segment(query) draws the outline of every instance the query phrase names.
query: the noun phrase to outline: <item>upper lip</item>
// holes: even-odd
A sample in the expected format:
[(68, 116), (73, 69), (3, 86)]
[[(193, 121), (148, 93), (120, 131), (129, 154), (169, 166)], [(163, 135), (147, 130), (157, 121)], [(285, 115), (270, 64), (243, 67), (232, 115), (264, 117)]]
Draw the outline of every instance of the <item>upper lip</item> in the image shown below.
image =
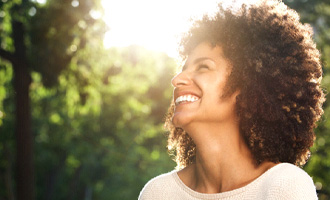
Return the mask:
[(174, 102), (178, 97), (186, 95), (192, 95), (197, 97), (200, 98), (200, 95), (199, 95), (192, 91), (186, 90), (180, 90), (176, 88), (174, 90)]

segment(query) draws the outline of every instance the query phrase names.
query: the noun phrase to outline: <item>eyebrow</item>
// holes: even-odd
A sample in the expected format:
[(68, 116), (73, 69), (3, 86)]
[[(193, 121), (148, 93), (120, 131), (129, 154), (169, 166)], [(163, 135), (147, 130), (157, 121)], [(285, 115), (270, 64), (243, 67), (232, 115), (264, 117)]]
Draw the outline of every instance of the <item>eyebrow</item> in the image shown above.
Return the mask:
[[(214, 60), (208, 57), (202, 57), (195, 59), (193, 62), (194, 65), (205, 60), (211, 60), (212, 62), (216, 62)], [(187, 62), (186, 61), (183, 67), (182, 66), (182, 71), (186, 70), (187, 66)]]

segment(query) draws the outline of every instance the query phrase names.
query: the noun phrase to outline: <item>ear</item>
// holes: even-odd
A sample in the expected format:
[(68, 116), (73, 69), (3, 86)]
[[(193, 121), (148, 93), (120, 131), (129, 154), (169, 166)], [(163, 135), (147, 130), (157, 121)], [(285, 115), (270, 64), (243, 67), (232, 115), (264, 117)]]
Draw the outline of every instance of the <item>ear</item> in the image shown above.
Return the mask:
[(232, 96), (231, 94), (231, 98), (232, 98), (235, 103), (236, 101), (237, 96), (241, 95), (240, 94), (240, 90), (235, 90), (237, 91), (233, 92)]

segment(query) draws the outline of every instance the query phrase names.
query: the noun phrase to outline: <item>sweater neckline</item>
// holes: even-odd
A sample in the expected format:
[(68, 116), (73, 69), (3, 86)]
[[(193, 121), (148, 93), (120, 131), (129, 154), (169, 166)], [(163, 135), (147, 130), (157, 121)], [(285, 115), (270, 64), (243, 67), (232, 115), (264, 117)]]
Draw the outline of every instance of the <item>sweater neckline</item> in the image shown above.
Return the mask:
[(274, 170), (285, 164), (286, 163), (281, 163), (272, 167), (248, 184), (242, 187), (233, 190), (220, 193), (215, 193), (209, 194), (205, 193), (201, 193), (193, 190), (183, 183), (182, 181), (178, 175), (178, 170), (174, 170), (172, 174), (174, 179), (181, 189), (183, 189), (185, 192), (194, 197), (203, 199), (207, 199), (224, 198), (232, 196), (237, 195), (244, 192), (249, 190), (250, 189), (255, 187)]

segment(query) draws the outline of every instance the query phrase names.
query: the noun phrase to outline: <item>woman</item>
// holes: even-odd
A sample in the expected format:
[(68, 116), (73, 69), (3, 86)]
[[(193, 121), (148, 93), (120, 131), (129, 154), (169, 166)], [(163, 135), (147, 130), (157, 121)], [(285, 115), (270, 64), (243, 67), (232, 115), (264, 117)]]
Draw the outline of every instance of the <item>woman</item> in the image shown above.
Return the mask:
[(315, 138), (313, 130), (323, 111), (321, 107), (324, 100), (324, 95), (320, 87), (322, 70), (319, 59), (320, 55), (312, 39), (311, 27), (300, 23), (296, 12), (288, 8), (280, 1), (258, 1), (252, 5), (244, 5), (240, 8), (219, 6), (219, 11), (214, 17), (206, 17), (196, 22), (182, 40), (182, 54), (186, 60), (181, 72), (173, 78), (172, 83), (174, 87), (174, 102), (169, 111), (166, 126), (170, 131), (168, 142), (169, 149), (175, 153), (178, 169), (150, 180), (141, 192), (139, 199), (143, 200), (172, 199), (288, 199), (317, 199), (316, 191), (310, 176), (298, 167), (306, 163)]

